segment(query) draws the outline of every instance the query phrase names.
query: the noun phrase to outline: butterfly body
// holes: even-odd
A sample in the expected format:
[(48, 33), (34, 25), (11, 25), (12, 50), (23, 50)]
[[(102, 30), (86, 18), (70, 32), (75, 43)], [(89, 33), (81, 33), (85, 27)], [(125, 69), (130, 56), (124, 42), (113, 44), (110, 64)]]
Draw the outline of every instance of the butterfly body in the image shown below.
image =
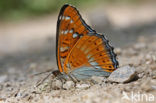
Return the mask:
[(79, 80), (84, 79), (90, 78), (92, 76), (109, 76), (111, 72), (118, 68), (118, 63), (116, 59), (116, 55), (113, 51), (113, 47), (110, 46), (108, 42), (109, 42), (105, 37), (103, 34), (99, 34), (89, 26), (84, 21), (76, 8), (67, 4), (62, 7), (62, 8), (58, 17), (57, 27), (56, 46), (56, 54), (57, 62), (59, 70), (60, 73), (66, 76), (66, 75)]

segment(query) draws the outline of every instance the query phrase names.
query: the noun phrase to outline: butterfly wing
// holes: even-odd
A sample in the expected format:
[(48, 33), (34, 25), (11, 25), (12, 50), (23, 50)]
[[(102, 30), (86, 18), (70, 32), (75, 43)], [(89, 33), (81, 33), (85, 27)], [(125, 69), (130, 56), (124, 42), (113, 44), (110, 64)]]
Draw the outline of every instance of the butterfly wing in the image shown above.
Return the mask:
[(76, 8), (67, 4), (61, 8), (60, 13), (58, 17), (57, 26), (56, 47), (56, 54), (57, 62), (60, 72), (66, 71), (63, 66), (66, 58), (72, 48), (75, 44), (80, 38), (81, 36), (86, 35), (90, 32), (94, 32), (84, 21), (79, 13), (76, 9)]
[(84, 21), (77, 10), (77, 9), (69, 5), (64, 5), (61, 10), (58, 18), (57, 31), (57, 35), (56, 39), (57, 39), (56, 45), (57, 51), (57, 61), (60, 72), (65, 72), (66, 74), (70, 73), (74, 75), (77, 78), (84, 78), (89, 77), (93, 75), (98, 75), (107, 76), (113, 71), (117, 68), (118, 64), (115, 53), (114, 54), (113, 49), (109, 44), (107, 39), (103, 35), (96, 33), (96, 31), (90, 28)]
[(113, 49), (109, 44), (107, 39), (102, 35), (96, 33), (94, 34), (88, 34), (84, 36), (81, 37), (81, 39), (79, 39), (70, 52), (70, 53), (67, 57), (64, 63), (64, 68), (66, 68), (68, 72), (72, 74), (78, 79), (88, 78), (92, 76), (109, 76), (111, 72), (115, 70), (118, 66), (118, 63), (116, 59), (116, 55), (113, 51)]

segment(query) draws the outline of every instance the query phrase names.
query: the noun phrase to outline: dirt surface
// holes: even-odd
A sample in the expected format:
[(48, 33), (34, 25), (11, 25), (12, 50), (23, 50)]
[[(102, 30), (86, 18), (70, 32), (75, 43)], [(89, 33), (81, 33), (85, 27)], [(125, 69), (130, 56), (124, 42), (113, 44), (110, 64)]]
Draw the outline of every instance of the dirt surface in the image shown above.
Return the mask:
[[(116, 48), (115, 50), (117, 53), (120, 66), (130, 65), (136, 68), (138, 78), (128, 83), (115, 83), (107, 82), (103, 81), (102, 83), (98, 84), (93, 84), (86, 88), (78, 88), (74, 87), (69, 89), (70, 90), (60, 89), (56, 90), (52, 89), (50, 90), (46, 88), (43, 82), (39, 87), (35, 87), (37, 81), (41, 79), (42, 76), (46, 76), (48, 74), (39, 75), (41, 76), (31, 77), (32, 74), (47, 70), (53, 67), (56, 69), (52, 62), (52, 58), (48, 55), (49, 53), (40, 53), (40, 56), (34, 56), (34, 60), (24, 57), (17, 60), (18, 61), (11, 60), (7, 63), (3, 63), (3, 68), (7, 70), (4, 74), (0, 76), (0, 102), (3, 103), (35, 103), (33, 102), (40, 103), (81, 103), (126, 103), (130, 103), (134, 102), (143, 103), (156, 103), (156, 45), (156, 37), (152, 37), (148, 38), (144, 37), (140, 37), (137, 42), (132, 45), (122, 48)], [(123, 99), (125, 92), (129, 99)], [(139, 96), (132, 97), (135, 95), (141, 95)], [(43, 56), (41, 54), (47, 54)]]

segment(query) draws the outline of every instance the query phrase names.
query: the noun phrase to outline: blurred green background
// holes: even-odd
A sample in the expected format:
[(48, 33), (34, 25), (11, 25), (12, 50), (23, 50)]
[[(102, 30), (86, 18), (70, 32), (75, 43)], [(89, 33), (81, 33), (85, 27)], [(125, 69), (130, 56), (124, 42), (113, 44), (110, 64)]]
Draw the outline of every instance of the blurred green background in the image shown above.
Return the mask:
[(101, 2), (106, 4), (113, 3), (131, 3), (135, 4), (140, 3), (147, 0), (0, 0), (0, 19), (4, 20), (13, 19), (22, 19), (26, 17), (34, 16), (43, 15), (55, 12), (56, 11), (64, 4), (67, 3), (77, 6), (81, 6), (85, 8), (85, 6), (94, 6), (96, 4), (100, 4)]

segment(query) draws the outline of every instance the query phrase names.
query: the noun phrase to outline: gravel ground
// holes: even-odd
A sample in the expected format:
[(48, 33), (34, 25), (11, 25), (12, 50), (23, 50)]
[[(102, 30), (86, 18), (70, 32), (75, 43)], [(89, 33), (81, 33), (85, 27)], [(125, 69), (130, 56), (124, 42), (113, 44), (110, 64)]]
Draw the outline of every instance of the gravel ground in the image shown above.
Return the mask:
[[(45, 73), (41, 75), (35, 76), (33, 74), (48, 70), (49, 69), (57, 69), (56, 64), (53, 57), (50, 52), (37, 53), (24, 55), (19, 57), (15, 56), (16, 57), (10, 57), (3, 59), (3, 62), (1, 62), (1, 70), (4, 70), (0, 74), (0, 103), (155, 103), (156, 101), (156, 43), (156, 36), (146, 37), (143, 36), (138, 39), (137, 43), (121, 48), (116, 48), (115, 50), (118, 55), (118, 59), (121, 67), (129, 65), (135, 68), (137, 76), (131, 81), (127, 83), (121, 83), (109, 82), (107, 78), (93, 78), (98, 81), (96, 84), (89, 81), (82, 82), (74, 84), (70, 81), (64, 83), (62, 88), (60, 89), (55, 87), (55, 85), (58, 87), (63, 84), (56, 80), (50, 77), (43, 83), (40, 86), (36, 87), (37, 80), (42, 80), (47, 74)], [(51, 79), (56, 81), (52, 81), (52, 85), (50, 83)]]

